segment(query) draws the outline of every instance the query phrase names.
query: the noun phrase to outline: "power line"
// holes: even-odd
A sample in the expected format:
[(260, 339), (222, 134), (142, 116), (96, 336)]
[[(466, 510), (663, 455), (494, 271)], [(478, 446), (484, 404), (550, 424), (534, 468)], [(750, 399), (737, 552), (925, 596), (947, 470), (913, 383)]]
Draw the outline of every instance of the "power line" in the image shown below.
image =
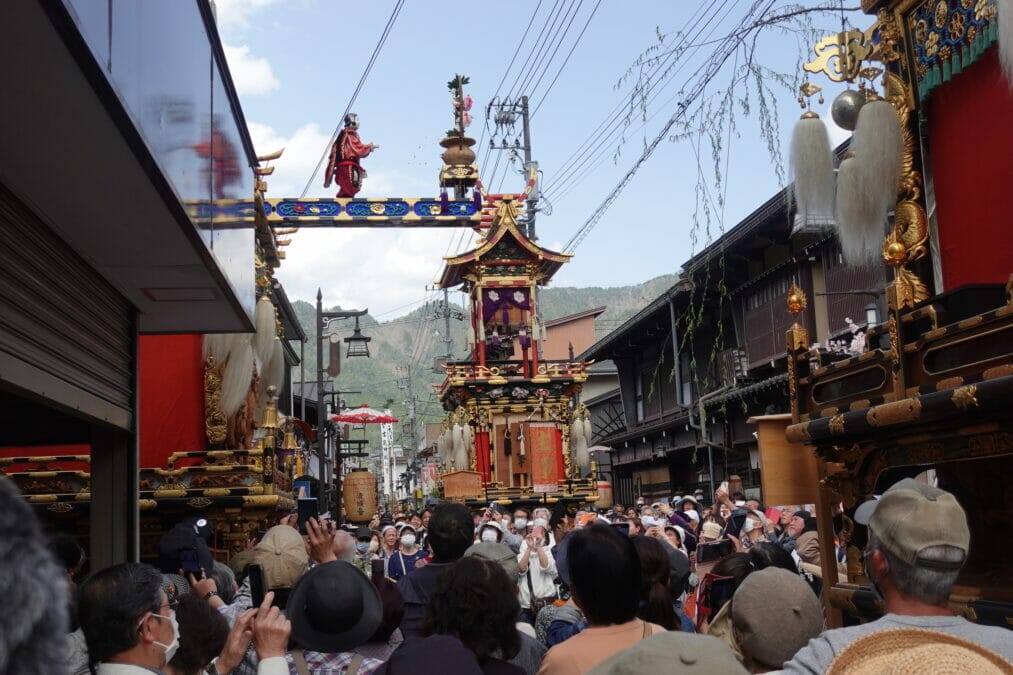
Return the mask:
[(315, 179), (342, 127), (344, 118), (348, 115), (358, 96), (373, 66), (389, 35), (394, 24), (404, 5), (404, 0), (397, 0), (396, 4), (375, 48), (341, 117), (320, 159), (299, 198), (305, 197)]
[[(542, 0), (539, 0), (526, 28), (508, 65), (492, 98), (494, 99), (498, 96), (505, 81), (524, 43), (542, 4)], [(488, 119), (487, 117), (477, 146), (481, 149), (484, 141), (486, 131), (488, 130)], [(481, 166), (484, 166), (489, 153), (487, 148)]]
[[(722, 41), (722, 46), (715, 50), (710, 59), (698, 69), (690, 79), (703, 69), (703, 74), (696, 82), (688, 95), (679, 103), (678, 108), (660, 132), (594, 212), (569, 240), (564, 250), (572, 253), (602, 217), (640, 168), (644, 164), (677, 121), (682, 118), (690, 104), (701, 94), (705, 86), (715, 77), (729, 57), (737, 50), (743, 39), (735, 30)], [(755, 14), (760, 0), (756, 0), (738, 26), (746, 25)], [(767, 0), (767, 4), (761, 16), (771, 9), (776, 0)]]
[(543, 25), (538, 37), (533, 47), (517, 75), (508, 92), (506, 98), (511, 99), (514, 97), (514, 92), (522, 80), (522, 76), (527, 72), (529, 63), (534, 55), (542, 49), (541, 45), (550, 22), (554, 25), (556, 21), (555, 18), (562, 7), (562, 0), (555, 0), (553, 8), (550, 12), (549, 17)]
[[(578, 173), (582, 177), (587, 174), (589, 165), (593, 168), (606, 153), (616, 135), (628, 126), (628, 117), (623, 114), (623, 110), (638, 87), (634, 88), (615, 108), (564, 164), (554, 179), (548, 180), (543, 193), (549, 197), (560, 198), (559, 193)], [(681, 59), (699, 49), (699, 43), (692, 43), (680, 50), (674, 49), (663, 59), (658, 59), (646, 78), (648, 84), (643, 93), (649, 107), (661, 94), (663, 85), (683, 70), (687, 62)], [(680, 33), (688, 37), (694, 30), (698, 36), (709, 30), (704, 39), (711, 36), (720, 24), (713, 23), (730, 0), (724, 0), (720, 6), (712, 7), (712, 11), (705, 24), (700, 28), (700, 23), (704, 18), (703, 14), (695, 15), (687, 21), (686, 31)], [(657, 81), (652, 80), (660, 71), (664, 71)], [(605, 133), (598, 133), (605, 127), (609, 127)]]
[[(563, 70), (564, 70), (575, 50), (585, 33), (591, 21), (594, 17), (600, 5), (602, 0), (598, 0), (587, 19), (581, 31), (571, 47), (561, 66), (560, 66), (545, 92), (532, 112), (531, 117), (533, 118), (542, 104), (548, 96)], [(538, 84), (537, 82), (534, 89), (537, 89)], [(540, 77), (539, 83), (542, 81)]]
[[(574, 160), (579, 157), (588, 145), (601, 138), (600, 132), (604, 129), (613, 125), (621, 116), (622, 110), (626, 107), (628, 99), (632, 94), (632, 90), (628, 95), (623, 97), (606, 117), (590, 134), (567, 159), (557, 174), (563, 176)], [(688, 19), (686, 25), (678, 34), (687, 34), (698, 26), (706, 5), (701, 3), (694, 14)], [(660, 71), (667, 61), (675, 57), (674, 49), (663, 59), (658, 59), (647, 76), (648, 83), (659, 70)], [(715, 14), (721, 8), (712, 8)], [(695, 21), (694, 25), (690, 28), (690, 23)]]
[[(558, 39), (554, 35), (535, 63), (518, 91), (519, 95), (526, 92), (529, 96), (537, 89), (537, 85), (530, 86), (535, 77), (535, 73), (541, 69), (541, 73), (538, 77), (539, 84), (570, 30), (574, 20), (582, 5), (584, 0), (572, 0), (566, 11), (566, 17), (560, 17), (560, 23), (567, 21), (566, 27), (558, 35)], [(541, 65), (551, 47), (552, 52), (544, 66)]]

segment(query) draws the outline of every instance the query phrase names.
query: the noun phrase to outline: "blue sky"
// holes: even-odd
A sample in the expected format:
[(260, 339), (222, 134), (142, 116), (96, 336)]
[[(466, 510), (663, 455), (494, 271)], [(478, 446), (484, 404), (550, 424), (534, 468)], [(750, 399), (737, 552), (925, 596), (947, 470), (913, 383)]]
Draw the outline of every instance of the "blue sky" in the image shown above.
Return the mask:
[[(549, 65), (540, 85), (529, 92), (538, 108), (531, 125), (533, 156), (543, 170), (546, 187), (559, 178), (564, 163), (616, 106), (629, 99), (629, 86), (616, 83), (646, 49), (658, 43), (657, 32), (675, 32), (697, 18), (705, 42), (724, 36), (752, 4), (743, 0), (602, 1), (551, 91), (546, 89), (597, 3), (591, 0), (527, 0), (462, 3), (408, 0), (352, 109), (360, 115), (362, 139), (382, 146), (363, 163), (369, 172), (360, 196), (436, 196), (441, 136), (453, 123), (446, 82), (459, 72), (472, 78), (466, 91), (476, 100), (469, 135), (481, 136), (485, 106), (507, 73), (501, 95), (506, 94), (530, 53)], [(335, 0), (216, 0), (219, 27), (254, 142), (260, 154), (287, 147), (269, 183), (269, 197), (299, 196), (323, 153), (396, 2), (390, 0), (353, 3)], [(437, 277), (442, 256), (470, 248), (470, 230), (392, 230), (304, 230), (295, 234), (279, 276), (292, 299), (313, 300), (318, 286), (323, 289), (326, 305), (369, 307), (373, 314), (393, 319), (426, 298), (425, 286)], [(698, 160), (691, 143), (665, 140), (555, 278), (554, 285), (613, 286), (635, 283), (676, 270), (693, 251), (690, 236)], [(716, 45), (703, 44), (647, 110), (648, 123), (635, 119), (616, 163), (609, 151), (598, 166), (537, 219), (541, 244), (561, 248), (615, 185), (675, 110), (679, 88)], [(760, 137), (755, 97), (750, 118), (738, 114), (737, 129), (722, 151), (728, 169), (723, 225), (731, 227), (780, 188), (766, 145)], [(797, 36), (765, 33), (757, 43), (755, 60), (781, 72), (796, 72), (801, 50)], [(536, 52), (535, 41), (555, 10), (558, 17), (573, 15), (573, 23), (553, 59), (554, 44)], [(782, 151), (800, 111), (793, 95), (783, 91), (772, 105), (780, 117)], [(825, 87), (827, 104), (816, 108), (823, 115), (837, 90), (818, 75), (812, 81)], [(736, 62), (729, 60), (709, 92), (727, 84)], [(331, 196), (318, 175), (306, 196)], [(516, 173), (504, 179), (503, 190), (520, 190), (524, 181)], [(817, 18), (817, 27), (838, 30), (839, 15)], [(506, 70), (533, 14), (532, 26), (512, 69)], [(872, 19), (853, 12), (849, 19), (865, 27)], [(832, 142), (843, 140), (846, 132), (831, 128)], [(696, 251), (706, 244), (708, 235), (699, 230)], [(488, 180), (493, 159), (479, 169)], [(709, 147), (700, 162), (711, 167)], [(709, 236), (718, 236), (718, 221)]]

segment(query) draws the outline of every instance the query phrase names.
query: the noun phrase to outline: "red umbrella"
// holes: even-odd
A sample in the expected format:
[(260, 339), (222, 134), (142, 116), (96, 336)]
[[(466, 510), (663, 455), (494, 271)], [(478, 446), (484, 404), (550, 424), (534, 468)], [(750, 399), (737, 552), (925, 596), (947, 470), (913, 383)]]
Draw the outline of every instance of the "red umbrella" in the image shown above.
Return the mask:
[(330, 420), (336, 422), (352, 424), (368, 424), (395, 423), (399, 420), (390, 415), (384, 413), (370, 408), (368, 404), (356, 409), (345, 411), (339, 414), (331, 416)]

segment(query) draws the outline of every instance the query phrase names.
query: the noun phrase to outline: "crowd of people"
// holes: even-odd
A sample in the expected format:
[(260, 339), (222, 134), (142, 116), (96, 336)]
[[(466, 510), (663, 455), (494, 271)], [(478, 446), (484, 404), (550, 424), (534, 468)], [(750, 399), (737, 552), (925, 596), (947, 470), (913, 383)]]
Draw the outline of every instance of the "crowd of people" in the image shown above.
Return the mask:
[(823, 582), (816, 520), (803, 508), (766, 509), (759, 501), (718, 489), (710, 507), (698, 495), (568, 514), (562, 507), (507, 510), (493, 503), (475, 514), (462, 504), (445, 503), (419, 513), (386, 513), (359, 527), (289, 513), (225, 565), (212, 557), (213, 525), (200, 517), (179, 522), (160, 539), (156, 564), (126, 563), (87, 572), (87, 552), (69, 535), (44, 536), (31, 509), (8, 480), (0, 478), (0, 591), (6, 601), (0, 620), (0, 674), (60, 673), (109, 675), (294, 674), (337, 675), (463, 673), (550, 675), (676, 672), (933, 672), (942, 662), (966, 673), (1013, 672), (1013, 635), (1006, 629), (975, 624), (949, 610), (950, 592), (971, 548), (966, 513), (951, 494), (924, 482), (906, 478), (858, 508), (854, 519), (867, 530), (864, 558), (867, 576), (883, 607), (880, 620), (827, 631), (819, 593)]

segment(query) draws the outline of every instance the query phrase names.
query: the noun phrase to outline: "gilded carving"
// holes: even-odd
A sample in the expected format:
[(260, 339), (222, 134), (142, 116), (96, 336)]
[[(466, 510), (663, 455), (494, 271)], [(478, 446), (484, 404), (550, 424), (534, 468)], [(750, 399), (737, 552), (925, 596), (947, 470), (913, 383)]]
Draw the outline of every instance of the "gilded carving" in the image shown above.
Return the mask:
[(916, 420), (920, 417), (922, 410), (922, 405), (920, 400), (916, 398), (910, 398), (881, 405), (870, 409), (867, 415), (867, 420), (870, 426), (877, 427), (897, 424)]
[(879, 36), (879, 58), (884, 64), (899, 63), (901, 68), (904, 69), (904, 61), (901, 57), (902, 55), (901, 42), (902, 38), (893, 13), (886, 9), (881, 9), (877, 15)]
[(228, 421), (221, 409), (221, 399), (222, 369), (215, 364), (214, 357), (209, 355), (204, 365), (204, 393), (205, 415), (205, 430), (209, 443), (213, 447), (222, 445), (226, 439)]
[(845, 430), (845, 419), (843, 414), (838, 414), (830, 419), (828, 426), (829, 429), (832, 434), (842, 434)]
[(213, 503), (213, 500), (207, 497), (195, 497), (187, 500), (186, 504), (192, 508), (201, 509), (207, 508), (209, 506)]
[(863, 31), (856, 29), (824, 37), (813, 47), (817, 58), (803, 65), (803, 69), (811, 73), (823, 73), (833, 82), (854, 81), (857, 76), (863, 62), (872, 52), (872, 45), (867, 42)]
[(977, 389), (977, 385), (968, 385), (957, 388), (954, 392), (951, 398), (952, 402), (958, 409), (966, 411), (970, 407), (979, 405), (978, 401), (976, 397)]

